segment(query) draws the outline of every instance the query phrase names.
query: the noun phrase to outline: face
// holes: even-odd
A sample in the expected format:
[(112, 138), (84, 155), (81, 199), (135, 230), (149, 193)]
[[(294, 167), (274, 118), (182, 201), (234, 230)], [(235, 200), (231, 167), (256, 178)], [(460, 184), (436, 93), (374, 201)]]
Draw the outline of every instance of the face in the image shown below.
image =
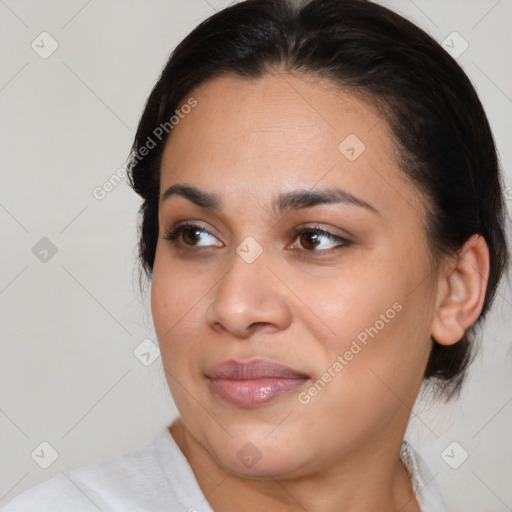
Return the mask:
[(370, 104), (322, 79), (285, 74), (248, 81), (230, 75), (214, 79), (190, 93), (198, 104), (173, 128), (163, 153), (159, 213), (159, 236), (154, 265), (151, 296), (152, 313), (168, 383), (188, 435), (204, 447), (219, 466), (238, 475), (257, 478), (299, 476), (360, 456), (365, 451), (381, 451), (384, 440), (401, 439), (428, 360), (434, 304), (435, 281), (426, 241), (423, 200), (398, 166), (390, 127)]

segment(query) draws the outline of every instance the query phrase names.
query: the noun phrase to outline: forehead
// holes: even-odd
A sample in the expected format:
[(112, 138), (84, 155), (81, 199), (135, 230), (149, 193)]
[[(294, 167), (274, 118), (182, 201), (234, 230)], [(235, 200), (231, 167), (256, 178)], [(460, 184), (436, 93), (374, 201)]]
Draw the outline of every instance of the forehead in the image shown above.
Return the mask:
[(276, 73), (250, 80), (230, 75), (221, 76), (203, 84), (188, 95), (196, 100), (197, 104), (173, 129), (166, 144), (162, 161), (161, 190), (180, 181), (230, 197), (259, 195), (263, 202), (266, 194), (291, 190), (298, 187), (311, 188), (319, 184), (330, 186), (342, 186), (371, 203), (390, 208), (397, 199), (397, 194), (415, 194), (397, 164), (394, 139), (388, 124), (370, 103), (322, 78), (284, 73)]

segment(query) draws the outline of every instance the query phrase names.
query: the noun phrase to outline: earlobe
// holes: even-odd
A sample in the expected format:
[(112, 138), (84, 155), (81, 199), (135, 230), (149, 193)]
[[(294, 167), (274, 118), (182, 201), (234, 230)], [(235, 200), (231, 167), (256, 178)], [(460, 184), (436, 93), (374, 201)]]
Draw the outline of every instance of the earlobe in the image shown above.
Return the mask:
[(432, 324), (431, 335), (435, 341), (442, 345), (451, 345), (459, 341), (467, 330), (475, 323), (482, 309), (485, 297), (489, 272), (489, 250), (484, 238), (479, 235), (472, 235), (465, 243), (459, 252), (458, 258), (447, 265), (444, 271), (440, 272), (436, 310)]

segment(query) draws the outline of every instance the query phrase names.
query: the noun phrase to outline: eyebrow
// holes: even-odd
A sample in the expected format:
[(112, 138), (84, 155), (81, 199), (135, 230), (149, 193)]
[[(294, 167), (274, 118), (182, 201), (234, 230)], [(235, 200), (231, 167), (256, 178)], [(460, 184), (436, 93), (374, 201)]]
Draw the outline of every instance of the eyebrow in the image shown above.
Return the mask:
[[(373, 206), (367, 202), (340, 188), (332, 187), (326, 189), (314, 190), (301, 189), (283, 193), (277, 196), (272, 205), (273, 210), (277, 213), (282, 214), (294, 210), (304, 209), (324, 204), (335, 204), (339, 203), (361, 207), (380, 215), (380, 212)], [(162, 195), (161, 203), (175, 195), (183, 197), (200, 207), (217, 211), (222, 210), (222, 200), (218, 195), (198, 189), (193, 186), (176, 184), (169, 187)]]

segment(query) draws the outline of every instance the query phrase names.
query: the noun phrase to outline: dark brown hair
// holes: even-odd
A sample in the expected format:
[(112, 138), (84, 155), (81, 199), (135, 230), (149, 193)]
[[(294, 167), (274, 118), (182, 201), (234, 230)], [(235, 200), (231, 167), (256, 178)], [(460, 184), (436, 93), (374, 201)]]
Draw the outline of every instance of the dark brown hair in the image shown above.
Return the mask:
[[(251, 80), (260, 77), (278, 67), (290, 72), (311, 74), (329, 79), (343, 88), (365, 96), (378, 105), (392, 128), (397, 143), (401, 168), (423, 195), (428, 212), (427, 227), (432, 252), (439, 261), (441, 254), (456, 254), (468, 238), (475, 233), (484, 236), (490, 251), (490, 273), (484, 305), (477, 323), (481, 321), (492, 303), (499, 281), (508, 261), (508, 254), (504, 232), (505, 215), (500, 170), (494, 140), (482, 105), (470, 81), (461, 68), (428, 34), (393, 11), (367, 0), (246, 0), (222, 10), (201, 23), (174, 50), (147, 101), (133, 144), (129, 166), (130, 185), (142, 197), (139, 250), (142, 269), (151, 280), (158, 235), (158, 208), (161, 158), (168, 131), (162, 137), (162, 129), (194, 88), (222, 74), (229, 73)], [(473, 351), (475, 325), (453, 346), (442, 346), (434, 341), (425, 374), (449, 397), (459, 390)]]

